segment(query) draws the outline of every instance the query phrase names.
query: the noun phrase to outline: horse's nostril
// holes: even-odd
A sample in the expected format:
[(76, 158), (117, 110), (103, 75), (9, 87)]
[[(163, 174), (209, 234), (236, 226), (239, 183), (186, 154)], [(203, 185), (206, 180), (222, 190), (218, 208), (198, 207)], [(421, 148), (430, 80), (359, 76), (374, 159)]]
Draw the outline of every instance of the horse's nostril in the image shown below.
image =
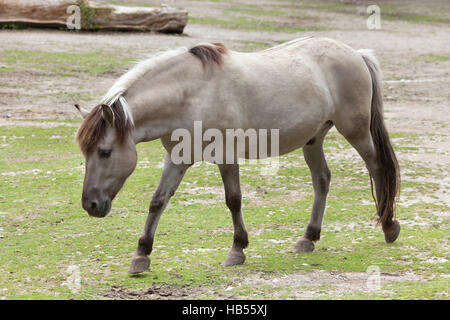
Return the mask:
[(96, 202), (91, 202), (91, 210), (95, 210), (98, 206), (98, 203)]

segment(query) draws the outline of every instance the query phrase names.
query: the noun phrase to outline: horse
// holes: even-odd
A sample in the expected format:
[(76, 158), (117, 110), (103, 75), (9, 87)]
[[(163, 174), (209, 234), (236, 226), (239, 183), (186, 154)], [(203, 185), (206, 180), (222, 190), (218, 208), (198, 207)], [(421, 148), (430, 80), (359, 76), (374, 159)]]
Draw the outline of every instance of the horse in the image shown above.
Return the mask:
[[(190, 48), (175, 49), (140, 62), (116, 81), (97, 106), (89, 111), (75, 104), (84, 119), (78, 131), (76, 139), (85, 158), (85, 174), (81, 201), (83, 208), (93, 217), (105, 217), (111, 209), (111, 203), (137, 165), (136, 144), (159, 139), (166, 151), (161, 179), (150, 203), (148, 215), (128, 272), (132, 274), (141, 273), (149, 269), (154, 237), (158, 222), (170, 199), (174, 194), (188, 168), (197, 161), (202, 161), (201, 157), (190, 157), (191, 161), (176, 162), (171, 155), (177, 144), (170, 134), (180, 128), (193, 133), (193, 122), (200, 121), (204, 129), (215, 129), (223, 132), (228, 129), (279, 129), (278, 151), (280, 156), (302, 147), (305, 161), (310, 169), (314, 192), (314, 201), (310, 218), (305, 231), (292, 248), (295, 253), (314, 251), (314, 242), (319, 241), (331, 176), (323, 151), (323, 143), (328, 131), (334, 126), (356, 150), (364, 161), (368, 171), (378, 219), (377, 224), (381, 224), (386, 243), (395, 242), (400, 232), (400, 225), (395, 216), (396, 202), (400, 186), (400, 173), (398, 163), (383, 117), (381, 73), (378, 61), (370, 48), (357, 50), (329, 38), (307, 37), (293, 40), (265, 50), (248, 53), (233, 51), (221, 43), (201, 43)], [(243, 264), (246, 258), (244, 250), (249, 244), (247, 231), (243, 221), (238, 159), (248, 157), (248, 152), (233, 158), (237, 161), (217, 163), (223, 181), (226, 204), (231, 213), (234, 229), (233, 245), (222, 265), (230, 266)], [(223, 154), (231, 151), (224, 147)]]

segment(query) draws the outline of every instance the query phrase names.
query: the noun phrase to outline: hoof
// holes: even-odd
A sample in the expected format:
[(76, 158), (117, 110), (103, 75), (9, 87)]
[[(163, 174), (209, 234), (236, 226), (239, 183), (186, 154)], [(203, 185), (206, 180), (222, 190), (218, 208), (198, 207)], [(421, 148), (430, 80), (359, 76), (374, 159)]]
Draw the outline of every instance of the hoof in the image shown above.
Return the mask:
[(240, 265), (244, 263), (246, 259), (246, 257), (244, 253), (242, 252), (230, 252), (225, 260), (222, 264), (222, 266), (227, 266)]
[(315, 248), (314, 243), (310, 240), (303, 237), (301, 237), (297, 242), (294, 247), (293, 250), (294, 253), (307, 252), (312, 252), (314, 249)]
[(383, 229), (385, 237), (385, 241), (388, 243), (390, 243), (394, 242), (397, 238), (400, 232), (400, 225), (398, 221), (399, 220), (394, 220), (392, 225), (387, 229)]
[(146, 256), (134, 256), (130, 267), (128, 271), (129, 274), (136, 274), (141, 273), (149, 269), (150, 263), (150, 259)]

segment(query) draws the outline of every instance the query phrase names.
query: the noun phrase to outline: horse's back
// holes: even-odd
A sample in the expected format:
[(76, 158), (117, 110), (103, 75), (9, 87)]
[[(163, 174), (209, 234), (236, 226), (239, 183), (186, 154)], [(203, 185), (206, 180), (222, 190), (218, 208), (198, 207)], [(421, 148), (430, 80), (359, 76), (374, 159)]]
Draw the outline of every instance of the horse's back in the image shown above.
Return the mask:
[[(309, 112), (318, 111), (318, 104), (322, 104), (323, 108), (322, 116), (331, 120), (336, 120), (352, 113), (367, 114), (370, 110), (372, 83), (371, 77), (367, 67), (360, 53), (354, 49), (341, 42), (327, 38), (306, 37), (294, 40), (254, 54), (266, 68), (277, 67), (280, 72), (271, 76), (272, 81), (280, 80), (279, 85), (285, 84), (284, 88), (288, 88), (294, 91), (292, 95), (299, 99), (297, 103), (302, 110), (309, 107)], [(316, 102), (311, 104), (311, 100)]]
[(350, 108), (350, 111), (355, 111), (355, 105), (360, 104), (370, 105), (371, 80), (363, 61), (358, 52), (339, 42), (325, 38), (310, 38), (299, 39), (265, 50), (253, 53), (243, 53), (231, 51), (222, 69), (218, 73), (216, 93), (219, 95), (218, 100), (222, 102), (220, 122), (228, 127), (251, 128), (278, 128), (280, 132), (280, 153), (285, 153), (303, 146), (308, 141), (329, 121), (334, 121), (342, 116), (344, 108)]
[(353, 123), (358, 126), (368, 126), (371, 111), (372, 89), (372, 79), (366, 64), (360, 53), (352, 48), (336, 40), (325, 38), (310, 38), (303, 41), (294, 42), (283, 50), (296, 61), (303, 58), (308, 57), (309, 61), (317, 65), (327, 84), (329, 93), (332, 101), (333, 111), (329, 118), (335, 123), (337, 128), (347, 127), (351, 128)]

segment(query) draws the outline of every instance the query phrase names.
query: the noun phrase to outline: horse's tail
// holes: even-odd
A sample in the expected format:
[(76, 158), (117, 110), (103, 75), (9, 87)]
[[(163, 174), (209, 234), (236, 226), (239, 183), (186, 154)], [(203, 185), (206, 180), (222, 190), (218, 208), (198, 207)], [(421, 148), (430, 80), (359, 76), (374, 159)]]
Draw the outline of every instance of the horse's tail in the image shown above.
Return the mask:
[(400, 187), (400, 174), (398, 162), (389, 137), (383, 118), (383, 108), (381, 86), (381, 73), (378, 62), (371, 50), (359, 50), (369, 70), (372, 80), (372, 96), (371, 113), (370, 130), (377, 156), (381, 184), (379, 188), (379, 197), (377, 205), (378, 223), (382, 224), (384, 230), (388, 230), (393, 226), (393, 222), (396, 199), (399, 193)]

